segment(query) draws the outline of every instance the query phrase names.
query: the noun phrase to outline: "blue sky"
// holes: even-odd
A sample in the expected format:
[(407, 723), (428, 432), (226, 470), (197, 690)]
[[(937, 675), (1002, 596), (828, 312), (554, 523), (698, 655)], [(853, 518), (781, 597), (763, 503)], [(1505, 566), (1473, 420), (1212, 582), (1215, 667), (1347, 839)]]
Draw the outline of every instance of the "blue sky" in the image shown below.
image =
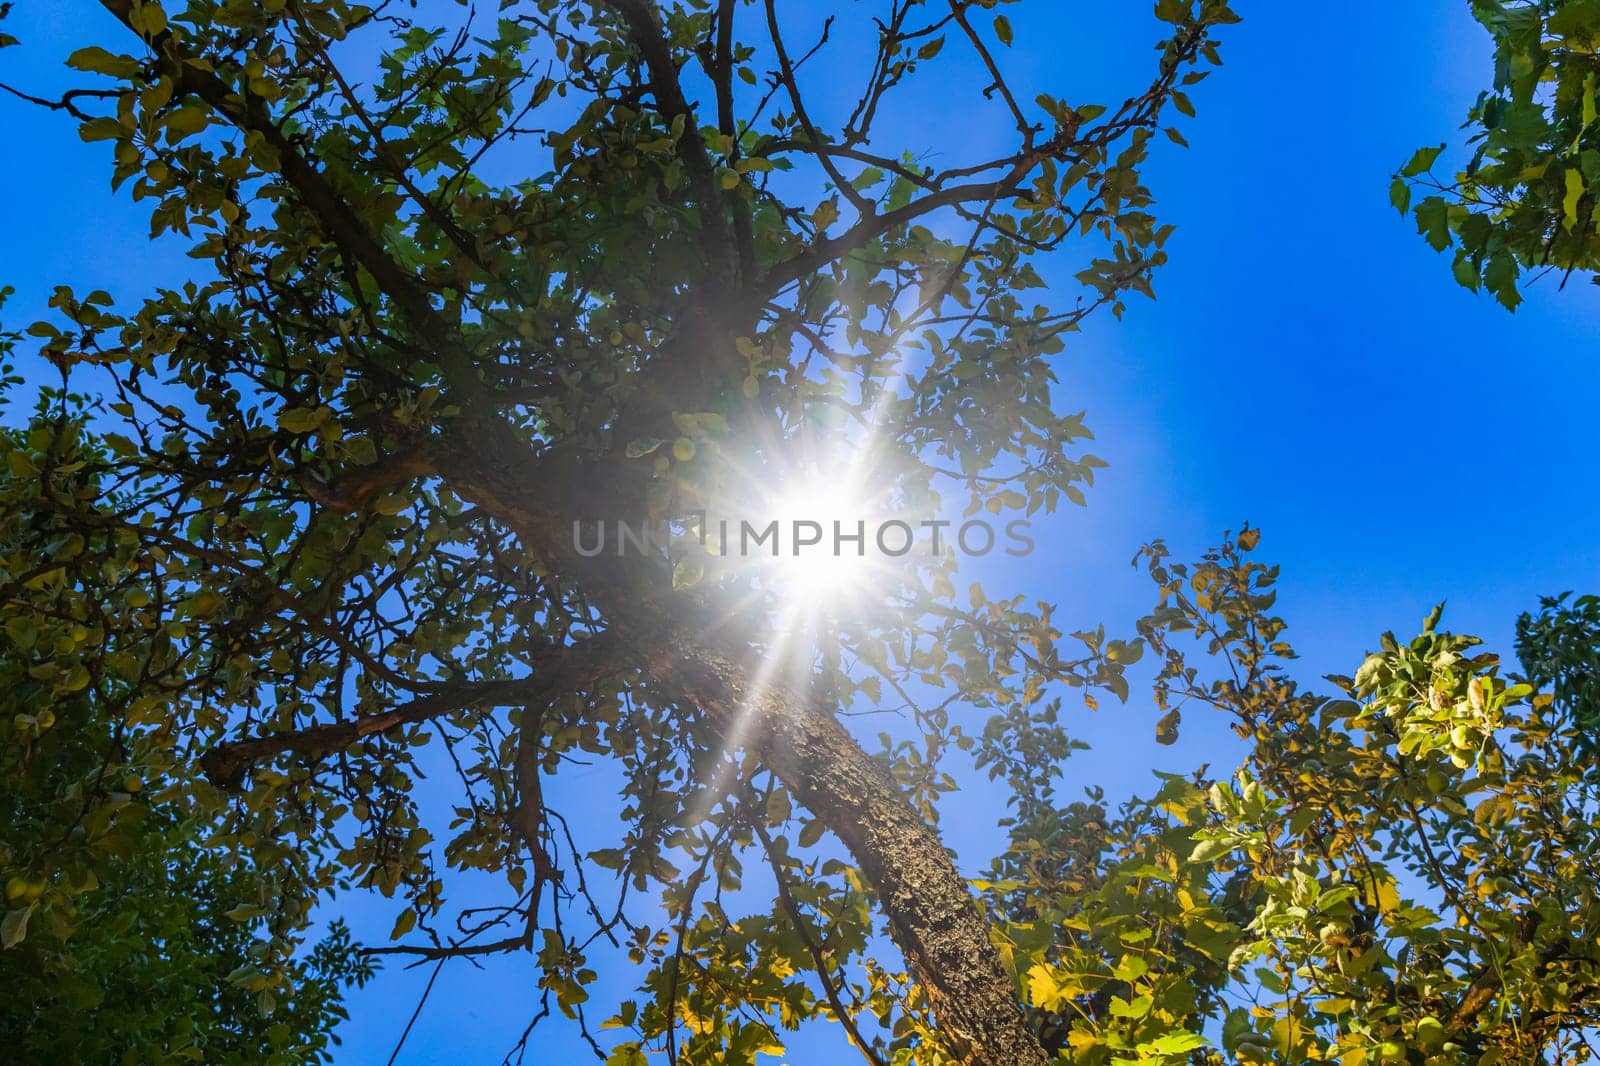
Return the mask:
[[(1088, 410), (1097, 453), (1110, 462), (1084, 508), (1037, 525), (1038, 553), (981, 575), (993, 594), (1017, 590), (1058, 602), (1062, 620), (1125, 632), (1151, 599), (1147, 582), (1127, 564), (1141, 542), (1165, 536), (1179, 556), (1193, 556), (1247, 520), (1265, 531), (1259, 555), (1282, 564), (1279, 607), (1303, 656), (1303, 678), (1352, 670), (1383, 629), (1412, 632), (1432, 603), (1448, 599), (1447, 622), (1508, 651), (1513, 619), (1545, 593), (1600, 590), (1600, 502), (1589, 434), (1600, 385), (1594, 338), (1600, 291), (1583, 281), (1535, 287), (1515, 316), (1454, 285), (1448, 266), (1387, 203), (1388, 175), (1418, 146), (1451, 136), (1488, 74), (1487, 39), (1459, 0), (1341, 6), (1240, 2), (1245, 21), (1226, 34), (1223, 67), (1194, 94), (1201, 115), (1185, 127), (1193, 149), (1164, 148), (1147, 174), (1164, 220), (1179, 225), (1153, 302), (1135, 301), (1123, 322), (1097, 320), (1063, 357), (1061, 405)], [(0, 98), (0, 120), (16, 150), (0, 173), (0, 282), (18, 288), (4, 318), (15, 326), (42, 314), (51, 286), (64, 281), (131, 299), (186, 268), (177, 248), (148, 245), (142, 209), (108, 190), (108, 148), (80, 143), (69, 120)], [(1009, 10), (1017, 35), (1011, 58), (1033, 82), (1072, 99), (1101, 99), (1144, 78), (1154, 37), (1145, 4), (1034, 1)], [(532, 1011), (530, 960), (445, 970), (399, 1061), (498, 1061)], [(1149, 771), (1226, 763), (1232, 752), (1219, 723), (1194, 719), (1176, 748), (1151, 743), (1154, 713), (1137, 697), (1076, 721), (1095, 750), (1075, 759), (1068, 778), (1107, 785), (1115, 796), (1149, 788)], [(56, 65), (99, 13), (91, 3), (20, 5), (7, 26), (27, 47), (0, 52), (0, 79), (44, 89), (63, 83)], [(384, 1062), (427, 974), (392, 970), (353, 999), (340, 1063)], [(991, 134), (993, 113), (926, 96), (894, 121), (907, 146)], [(977, 802), (946, 825), (964, 862), (975, 871), (997, 847), (991, 812)], [(356, 928), (382, 937), (393, 918), (392, 908), (351, 900)], [(577, 1061), (578, 1046), (550, 1028), (529, 1061)], [(821, 86), (854, 73), (845, 49), (809, 69)], [(826, 1034), (796, 1044), (790, 1062), (832, 1061)], [(582, 780), (559, 786), (581, 798)], [(612, 989), (629, 975), (607, 972)]]

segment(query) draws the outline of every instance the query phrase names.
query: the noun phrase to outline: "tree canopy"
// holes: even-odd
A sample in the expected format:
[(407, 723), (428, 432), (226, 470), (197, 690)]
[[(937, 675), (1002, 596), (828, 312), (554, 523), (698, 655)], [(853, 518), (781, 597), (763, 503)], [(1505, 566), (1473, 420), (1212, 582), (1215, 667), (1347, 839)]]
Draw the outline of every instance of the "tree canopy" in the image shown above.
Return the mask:
[[(607, 1063), (753, 1063), (805, 1023), (832, 1024), (868, 1063), (1577, 1062), (1591, 1021), (1594, 769), (1574, 754), (1593, 710), (1585, 679), (1592, 601), (1554, 601), (1522, 628), (1526, 681), (1430, 620), (1318, 694), (1298, 687), (1253, 528), (1188, 566), (1157, 542), (1140, 553), (1160, 602), (1126, 639), (1064, 629), (1052, 604), (958, 580), (965, 523), (1006, 523), (1082, 501), (1100, 463), (1057, 387), (1056, 360), (1086, 317), (1150, 290), (1169, 232), (1140, 173), (1153, 150), (1175, 151), (1233, 13), (1223, 0), (1158, 0), (1151, 58), (1114, 100), (1022, 89), (1007, 2), (898, 0), (812, 9), (770, 1), (532, 0), (491, 13), (305, 0), (269, 4), (106, 0), (70, 61), (83, 87), (42, 99), (106, 149), (113, 185), (149, 208), (152, 235), (186, 242), (195, 271), (132, 296), (61, 286), (26, 342), (60, 374), (5, 439), (0, 542), (10, 715), (0, 728), (20, 810), (0, 964), (57, 987), (154, 927), (185, 988), (213, 987), (215, 1020), (147, 1034), (151, 1055), (316, 1055), (346, 983), (382, 959), (443, 965), (508, 952), (533, 960), (538, 999), (517, 1056), (541, 1024), (573, 1024)], [(1118, 809), (1064, 779), (1074, 744), (1065, 700), (1128, 699), (1130, 666), (1153, 659), (1161, 740), (1204, 706), (1229, 716), (1246, 752), (1236, 774), (1202, 768)], [(817, 517), (826, 499), (947, 533), (945, 550), (877, 553), (844, 579), (706, 535), (716, 516)], [(987, 772), (1013, 794), (1003, 851), (977, 882), (959, 872), (937, 829), (961, 767)], [(983, 108), (991, 127), (935, 156), (895, 140), (898, 101), (929, 78)], [(395, 901), (390, 944), (307, 943), (317, 904), (367, 889)], [(555, 801), (575, 768), (600, 766), (616, 793), (615, 818)], [(811, 61), (840, 46), (862, 52), (859, 92), (820, 91)], [(660, 526), (660, 543), (585, 547), (619, 524)], [(632, 965), (633, 992), (600, 1002), (598, 968)], [(102, 918), (95, 885), (116, 877), (133, 916)], [(900, 715), (881, 735), (852, 725), (867, 710)]]
[[(154, 725), (169, 686), (180, 684), (170, 638), (179, 621), (153, 627), (129, 623), (128, 615), (151, 602), (153, 576), (134, 539), (114, 529), (90, 470), (105, 457), (72, 431), (40, 422), (30, 432), (6, 434), (7, 469), (0, 472), (0, 551), (6, 579), (0, 622), (0, 876), (5, 892), (0, 953), (0, 1039), (13, 1057), (39, 1062), (304, 1062), (325, 1059), (342, 1012), (342, 987), (370, 976), (371, 962), (352, 952), (342, 922), (319, 944), (289, 955), (305, 923), (303, 900), (280, 898), (277, 867), (212, 842), (203, 826), (208, 814), (183, 790), (174, 735)], [(108, 519), (100, 528), (63, 525), (24, 462), (31, 443), (54, 454), (52, 490)]]

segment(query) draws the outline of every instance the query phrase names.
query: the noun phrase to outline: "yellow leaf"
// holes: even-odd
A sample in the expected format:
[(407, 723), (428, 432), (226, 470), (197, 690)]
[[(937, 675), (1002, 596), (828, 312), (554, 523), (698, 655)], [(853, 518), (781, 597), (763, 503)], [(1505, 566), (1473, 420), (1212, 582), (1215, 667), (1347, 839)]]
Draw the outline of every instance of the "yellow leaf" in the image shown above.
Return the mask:
[(1563, 201), (1564, 225), (1567, 230), (1571, 231), (1578, 221), (1577, 215), (1579, 203), (1586, 189), (1581, 171), (1575, 168), (1570, 168), (1565, 171), (1565, 195)]
[(1049, 968), (1041, 964), (1037, 964), (1028, 970), (1028, 983), (1030, 999), (1036, 1007), (1046, 1010), (1053, 1010), (1061, 998), (1060, 990)]

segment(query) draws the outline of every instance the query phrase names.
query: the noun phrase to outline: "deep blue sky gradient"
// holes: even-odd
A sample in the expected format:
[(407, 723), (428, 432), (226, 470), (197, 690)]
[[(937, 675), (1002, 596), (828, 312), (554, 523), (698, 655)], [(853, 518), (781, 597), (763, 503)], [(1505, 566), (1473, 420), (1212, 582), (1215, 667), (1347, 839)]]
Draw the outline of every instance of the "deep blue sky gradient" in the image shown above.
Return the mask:
[[(1590, 433), (1600, 389), (1595, 333), (1600, 293), (1586, 282), (1537, 286), (1515, 316), (1455, 286), (1448, 267), (1387, 204), (1388, 177), (1416, 146), (1449, 136), (1488, 77), (1487, 40), (1460, 0), (1341, 6), (1240, 2), (1245, 22), (1226, 33), (1223, 68), (1193, 94), (1201, 115), (1185, 126), (1192, 150), (1164, 145), (1148, 173), (1163, 220), (1178, 224), (1154, 304), (1137, 299), (1122, 323), (1101, 318), (1071, 345), (1061, 364), (1063, 408), (1087, 408), (1098, 454), (1110, 461), (1084, 509), (1071, 509), (1036, 527), (1040, 549), (1026, 560), (977, 567), (992, 595), (1020, 591), (1058, 602), (1062, 621), (1126, 632), (1151, 599), (1147, 582), (1126, 564), (1140, 544), (1158, 535), (1191, 557), (1246, 520), (1266, 531), (1259, 554), (1283, 565), (1279, 607), (1303, 656), (1304, 679), (1353, 670), (1384, 628), (1409, 634), (1434, 602), (1448, 600), (1447, 622), (1508, 652), (1512, 621), (1543, 593), (1600, 589), (1599, 502)], [(19, 289), (3, 316), (13, 326), (41, 316), (52, 284), (105, 289), (128, 301), (190, 268), (176, 246), (148, 244), (144, 209), (108, 192), (109, 148), (79, 143), (71, 122), (4, 97), (0, 110), (11, 158), (0, 172), (0, 282)], [(1144, 4), (1035, 1), (1010, 10), (1017, 41), (1008, 58), (1029, 80), (1077, 102), (1118, 96), (1144, 81), (1155, 31)], [(499, 1061), (533, 1010), (529, 959), (446, 968), (399, 1061), (414, 1063)], [(1150, 770), (1227, 764), (1233, 750), (1220, 723), (1193, 718), (1176, 748), (1157, 748), (1150, 739), (1155, 715), (1137, 693), (1131, 704), (1074, 718), (1094, 750), (1075, 759), (1069, 776), (1121, 795), (1150, 789)], [(80, 2), (20, 6), (7, 27), (25, 46), (0, 52), (0, 78), (43, 91), (67, 83), (56, 64), (101, 13)], [(392, 969), (352, 1000), (341, 1063), (384, 1062), (427, 974)], [(886, 121), (906, 148), (952, 149), (1008, 133), (996, 110), (945, 98), (936, 84)], [(952, 808), (944, 828), (973, 874), (998, 848), (991, 791), (975, 785), (974, 801)], [(845, 42), (807, 69), (820, 94), (848, 94), (860, 62)], [(358, 932), (382, 938), (394, 917), (392, 904), (358, 897), (346, 905)], [(581, 775), (555, 786), (604, 830), (608, 801)], [(552, 1026), (533, 1047), (531, 1062), (580, 1061), (581, 1045)], [(837, 1062), (835, 1033), (796, 1041), (789, 1062)], [(626, 987), (631, 974), (608, 970), (598, 1000)]]

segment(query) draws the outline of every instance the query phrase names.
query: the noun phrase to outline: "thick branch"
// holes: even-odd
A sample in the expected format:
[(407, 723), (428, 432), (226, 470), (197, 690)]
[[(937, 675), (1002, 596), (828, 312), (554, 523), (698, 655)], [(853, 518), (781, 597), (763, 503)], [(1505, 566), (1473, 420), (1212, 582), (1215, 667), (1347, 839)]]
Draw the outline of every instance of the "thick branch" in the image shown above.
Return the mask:
[(749, 666), (701, 645), (689, 655), (659, 656), (646, 665), (654, 678), (671, 680), (720, 725), (723, 735), (756, 750), (793, 793), (840, 838), (860, 866), (888, 918), (891, 935), (930, 998), (941, 1030), (959, 1059), (974, 1066), (1044, 1066), (1050, 1060), (1026, 1022), (1013, 983), (989, 937), (988, 923), (936, 833), (918, 815), (878, 763), (871, 759), (829, 710), (810, 697), (775, 685), (753, 685)]
[(296, 479), (306, 494), (318, 503), (340, 513), (350, 514), (359, 511), (379, 494), (405, 484), (418, 477), (426, 477), (434, 472), (434, 464), (429, 445), (425, 441), (406, 451), (392, 454), (369, 466), (352, 469), (332, 484), (310, 468), (296, 470)]
[(556, 650), (533, 677), (452, 685), (379, 713), (340, 722), (214, 745), (200, 760), (207, 778), (220, 789), (237, 790), (251, 766), (289, 751), (312, 763), (344, 748), (361, 738), (470, 708), (545, 703), (560, 693), (591, 684), (616, 666), (615, 641), (609, 634), (600, 634)]

